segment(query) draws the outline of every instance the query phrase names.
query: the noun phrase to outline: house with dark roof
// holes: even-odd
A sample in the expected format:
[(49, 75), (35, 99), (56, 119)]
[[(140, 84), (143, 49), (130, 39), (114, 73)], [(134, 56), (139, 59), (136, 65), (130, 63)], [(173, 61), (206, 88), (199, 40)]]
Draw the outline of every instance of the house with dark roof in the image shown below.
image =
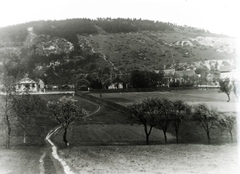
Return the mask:
[(174, 78), (175, 81), (179, 81), (180, 83), (188, 81), (190, 81), (191, 78), (196, 76), (195, 71), (196, 70), (185, 70), (181, 71), (175, 71)]
[(175, 77), (179, 78), (183, 78), (184, 76), (187, 77), (192, 77), (196, 75), (195, 72), (195, 70), (184, 70), (182, 71), (175, 71)]
[(196, 76), (195, 71), (196, 70), (185, 70), (181, 71), (176, 71), (175, 70), (174, 75), (169, 76), (168, 85), (168, 86), (172, 85), (176, 86), (174, 87), (185, 85), (183, 86), (188, 85), (192, 85), (196, 82), (195, 81), (194, 77)]

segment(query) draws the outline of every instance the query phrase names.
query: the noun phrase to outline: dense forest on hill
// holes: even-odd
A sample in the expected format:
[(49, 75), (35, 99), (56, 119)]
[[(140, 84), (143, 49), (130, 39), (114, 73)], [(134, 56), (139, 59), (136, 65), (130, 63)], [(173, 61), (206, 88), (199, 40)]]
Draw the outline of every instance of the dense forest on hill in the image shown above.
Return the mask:
[[(75, 19), (59, 20), (37, 21), (21, 24), (0, 28), (0, 39), (3, 41), (11, 41), (17, 43), (23, 43), (28, 33), (26, 28), (33, 27), (36, 34), (42, 34), (64, 38), (73, 43), (77, 43), (77, 34), (84, 35), (95, 34), (99, 33), (98, 27), (102, 28), (105, 32), (110, 33), (124, 33), (142, 31), (174, 31), (174, 27), (187, 28), (194, 28), (185, 26), (178, 26), (174, 24), (156, 21), (137, 19), (127, 19), (119, 18), (115, 19), (109, 18), (99, 18), (95, 20), (84, 18), (79, 19)], [(199, 29), (195, 29), (192, 31), (201, 32), (206, 32), (205, 30)]]

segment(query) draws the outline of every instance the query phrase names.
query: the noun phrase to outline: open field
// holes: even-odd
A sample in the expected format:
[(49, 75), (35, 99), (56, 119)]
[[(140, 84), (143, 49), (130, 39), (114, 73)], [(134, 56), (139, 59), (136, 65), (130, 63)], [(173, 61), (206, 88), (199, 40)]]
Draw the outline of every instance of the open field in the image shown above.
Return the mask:
[[(219, 93), (217, 89), (205, 90), (202, 89), (198, 90), (176, 90), (168, 92), (146, 92), (120, 93), (106, 93), (102, 94), (102, 97), (107, 100), (109, 100), (122, 105), (127, 106), (135, 102), (139, 102), (146, 98), (151, 97), (166, 98), (171, 100), (175, 100), (180, 99), (190, 104), (206, 103), (210, 106), (218, 108), (220, 111), (225, 112), (235, 112), (239, 110), (239, 103), (236, 102), (236, 99), (233, 93), (231, 95), (231, 101), (227, 103), (227, 95), (223, 93)], [(98, 98), (99, 94), (92, 93), (91, 95), (97, 96)]]
[(70, 149), (63, 149), (59, 151), (61, 155), (71, 167), (75, 173), (103, 174), (107, 173), (111, 174), (118, 173), (130, 173), (171, 174), (237, 174), (240, 170), (237, 149), (237, 145), (233, 144), (219, 145), (221, 146), (207, 145), (183, 144), (179, 145), (173, 144), (171, 145), (163, 145), (141, 146), (84, 146), (74, 147)]
[[(233, 143), (231, 143), (230, 137), (227, 132), (222, 133), (218, 130), (211, 131), (211, 141), (213, 145), (207, 145), (206, 133), (201, 127), (191, 122), (182, 123), (179, 134), (181, 144), (175, 144), (174, 130), (171, 127), (168, 132), (168, 145), (164, 145), (163, 135), (162, 131), (154, 128), (150, 137), (150, 146), (144, 146), (145, 142), (145, 137), (144, 130), (142, 125), (131, 124), (126, 115), (104, 106), (100, 105), (100, 111), (90, 117), (91, 119), (80, 124), (76, 123), (69, 128), (68, 137), (71, 146), (67, 149), (62, 142), (62, 129), (58, 134), (53, 137), (53, 141), (60, 147), (59, 154), (67, 163), (75, 173), (163, 173), (185, 173), (204, 173), (233, 174), (238, 173), (238, 169), (237, 132), (236, 125), (233, 131)], [(43, 143), (47, 132), (58, 124), (54, 121), (49, 119), (50, 114), (46, 112), (46, 114), (38, 118), (39, 124), (44, 126), (39, 126), (38, 135), (33, 135), (28, 137), (27, 145), (33, 144), (39, 146), (37, 147), (23, 146), (22, 137), (15, 138), (16, 144), (21, 146), (15, 146), (10, 150), (0, 148), (0, 173), (5, 174), (32, 173), (30, 174), (40, 173), (39, 164), (39, 160), (46, 148), (43, 146), (39, 147)], [(211, 97), (212, 94), (206, 95), (192, 91), (186, 94), (177, 91), (164, 95), (171, 99), (175, 97), (183, 98), (187, 101), (195, 102), (195, 100), (200, 101), (216, 102), (218, 98)], [(78, 103), (92, 113), (99, 108), (99, 105), (92, 102), (87, 101), (76, 96)], [(47, 172), (53, 174), (58, 172), (56, 166), (49, 155), (44, 158), (45, 163), (44, 167)], [(134, 100), (140, 100), (145, 96), (156, 96), (156, 93), (131, 93), (135, 96)], [(104, 99), (108, 95), (113, 95), (119, 98), (119, 101), (125, 101), (129, 102), (131, 97), (121, 98), (116, 95), (126, 95), (124, 94), (103, 94)], [(42, 95), (45, 100), (57, 99), (63, 95)], [(225, 101), (220, 102), (225, 104)]]

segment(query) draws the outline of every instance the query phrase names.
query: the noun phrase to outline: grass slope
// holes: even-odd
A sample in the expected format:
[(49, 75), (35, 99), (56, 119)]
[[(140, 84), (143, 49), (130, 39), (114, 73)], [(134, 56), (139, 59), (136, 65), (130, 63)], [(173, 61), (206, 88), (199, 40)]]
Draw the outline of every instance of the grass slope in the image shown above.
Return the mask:
[[(124, 71), (130, 71), (135, 68), (139, 68), (143, 70), (152, 70), (161, 68), (163, 65), (172, 64), (179, 62), (189, 63), (197, 61), (213, 60), (228, 59), (234, 59), (236, 55), (227, 53), (226, 48), (232, 49), (235, 45), (235, 40), (230, 38), (213, 36), (212, 35), (208, 36), (207, 34), (201, 35), (180, 31), (176, 32), (157, 32), (145, 31), (143, 32), (122, 33), (114, 34), (103, 34), (87, 36), (81, 36), (88, 42), (88, 46), (92, 48), (96, 52), (102, 53), (106, 56), (107, 60), (115, 65), (119, 70)], [(186, 41), (184, 45), (183, 46), (183, 41)], [(222, 51), (223, 48), (226, 52)]]
[(86, 174), (89, 173), (93, 174), (102, 173), (102, 174), (109, 173), (115, 174), (116, 173), (129, 173), (168, 174), (203, 174), (201, 173), (210, 174), (214, 173), (223, 174), (237, 174), (239, 171), (239, 163), (236, 144), (231, 144), (219, 146), (203, 145), (179, 145), (171, 144), (173, 145), (143, 146), (83, 146), (70, 149), (61, 150), (60, 154), (74, 170), (77, 173), (82, 173)]

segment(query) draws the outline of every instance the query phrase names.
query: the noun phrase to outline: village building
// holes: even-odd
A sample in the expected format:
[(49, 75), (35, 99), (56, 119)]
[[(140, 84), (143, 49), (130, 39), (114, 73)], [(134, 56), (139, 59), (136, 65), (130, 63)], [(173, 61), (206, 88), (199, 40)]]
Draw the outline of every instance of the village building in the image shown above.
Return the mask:
[(41, 91), (44, 92), (44, 83), (43, 81), (39, 79), (38, 82), (35, 81), (27, 77), (26, 77), (22, 79), (17, 83), (15, 85), (16, 92), (22, 93), (27, 91), (32, 93)]
[(17, 92), (24, 92), (28, 90), (30, 92), (37, 92), (38, 90), (38, 83), (35, 81), (27, 77), (26, 77), (22, 79), (15, 85), (16, 91)]
[(221, 66), (219, 70), (220, 72), (220, 78), (225, 79), (223, 78), (228, 78), (232, 80), (234, 79), (236, 75), (236, 71), (233, 66), (227, 65), (229, 66)]
[(180, 84), (184, 82), (188, 82), (192, 80), (192, 78), (196, 76), (195, 71), (196, 70), (189, 70), (177, 71), (174, 69), (167, 69), (162, 71), (164, 71), (164, 81), (166, 86), (170, 86), (168, 85), (172, 82), (177, 82), (177, 80)]
[(195, 75), (195, 70), (186, 70), (182, 71), (175, 71), (175, 74), (174, 75), (176, 80), (184, 81), (189, 80), (190, 77), (194, 77), (196, 74)]
[(163, 70), (164, 74), (164, 78), (172, 78), (173, 77), (175, 73), (175, 69), (165, 69), (167, 70)]
[(165, 69), (167, 70), (163, 70), (164, 74), (163, 81), (164, 79), (164, 84), (169, 87), (169, 84), (173, 79), (175, 73), (175, 69)]
[(108, 89), (123, 89), (124, 87), (124, 82), (118, 77), (116, 78), (112, 81), (108, 87)]

